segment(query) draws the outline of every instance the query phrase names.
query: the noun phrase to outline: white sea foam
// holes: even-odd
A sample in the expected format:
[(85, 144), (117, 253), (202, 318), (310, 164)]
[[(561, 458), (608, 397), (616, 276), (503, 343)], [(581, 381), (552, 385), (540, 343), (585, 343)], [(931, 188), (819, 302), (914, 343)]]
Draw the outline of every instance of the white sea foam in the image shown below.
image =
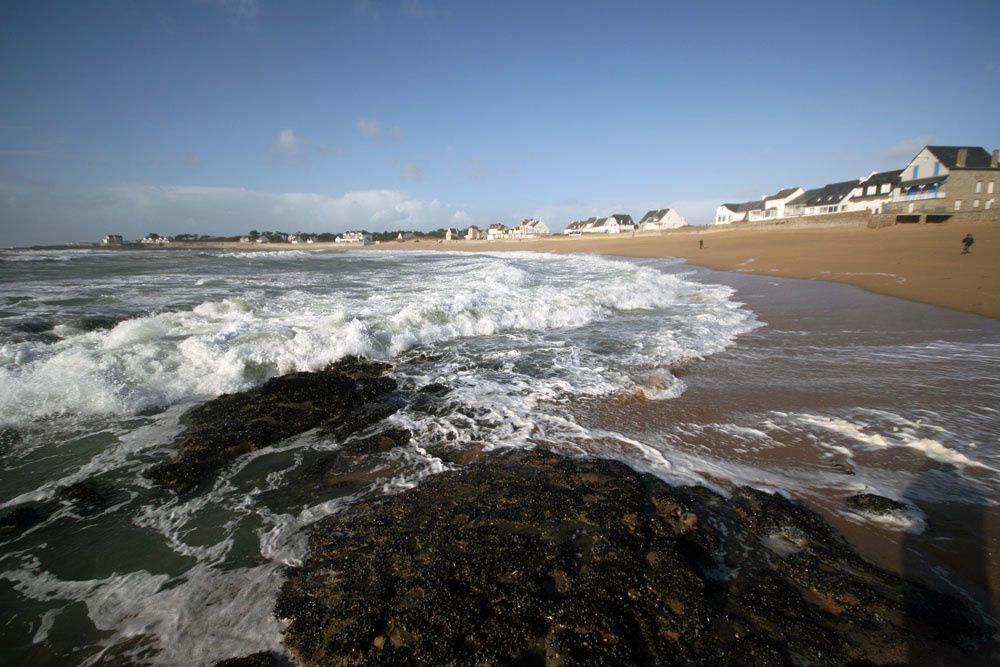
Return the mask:
[[(128, 414), (152, 405), (168, 404), (193, 396), (210, 396), (242, 389), (278, 374), (319, 368), (350, 353), (389, 359), (415, 347), (506, 334), (525, 334), (528, 345), (539, 345), (545, 332), (564, 331), (566, 340), (589, 333), (580, 329), (624, 317), (654, 316), (660, 327), (638, 332), (612, 328), (602, 334), (617, 337), (614, 353), (627, 365), (661, 365), (710, 354), (729, 345), (736, 335), (755, 326), (752, 315), (730, 300), (732, 289), (700, 285), (643, 266), (591, 257), (508, 256), (449, 259), (439, 264), (433, 280), (428, 281), (418, 268), (368, 268), (372, 283), (395, 271), (407, 285), (403, 290), (388, 290), (358, 284), (355, 276), (343, 276), (345, 290), (318, 290), (308, 284), (321, 278), (281, 273), (271, 277), (276, 284), (303, 285), (308, 288), (252, 289), (222, 299), (205, 301), (188, 310), (174, 310), (128, 320), (107, 331), (96, 331), (53, 342), (0, 346), (0, 419), (13, 423), (51, 415)], [(665, 398), (683, 390), (682, 383), (659, 388)], [(599, 368), (619, 365), (611, 356), (598, 361)], [(604, 380), (632, 382), (609, 370)], [(289, 253), (273, 253), (288, 260)]]

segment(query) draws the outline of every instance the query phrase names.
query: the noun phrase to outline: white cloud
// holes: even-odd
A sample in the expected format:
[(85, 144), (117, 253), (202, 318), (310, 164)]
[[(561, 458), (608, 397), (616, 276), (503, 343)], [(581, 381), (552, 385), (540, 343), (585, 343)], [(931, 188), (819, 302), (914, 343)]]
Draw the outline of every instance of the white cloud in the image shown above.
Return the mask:
[(911, 160), (923, 147), (932, 143), (934, 138), (930, 135), (921, 135), (911, 138), (902, 140), (877, 152), (875, 157), (879, 160)]
[(458, 210), (452, 215), (451, 219), (451, 223), (457, 225), (466, 225), (472, 222), (472, 218), (466, 211), (462, 210)]
[(378, 119), (372, 118), (362, 117), (357, 120), (356, 126), (364, 137), (371, 140), (376, 141), (384, 139), (390, 139), (397, 140), (401, 138), (401, 129), (397, 126), (385, 127)]
[(271, 150), (276, 154), (286, 157), (295, 157), (303, 154), (304, 148), (300, 138), (289, 128), (285, 128), (280, 131), (276, 139), (271, 146)]
[(122, 234), (128, 238), (138, 238), (154, 230), (161, 234), (192, 233), (218, 235), (237, 235), (253, 228), (289, 231), (332, 232), (363, 228), (373, 231), (398, 228), (433, 229), (447, 226), (462, 208), (441, 201), (416, 199), (400, 191), (384, 189), (356, 191), (337, 196), (312, 193), (271, 193), (238, 188), (173, 185), (121, 185), (93, 191), (59, 192), (0, 184), (0, 220), (6, 221), (0, 232), (0, 246), (61, 243), (71, 241), (98, 240), (106, 234)]

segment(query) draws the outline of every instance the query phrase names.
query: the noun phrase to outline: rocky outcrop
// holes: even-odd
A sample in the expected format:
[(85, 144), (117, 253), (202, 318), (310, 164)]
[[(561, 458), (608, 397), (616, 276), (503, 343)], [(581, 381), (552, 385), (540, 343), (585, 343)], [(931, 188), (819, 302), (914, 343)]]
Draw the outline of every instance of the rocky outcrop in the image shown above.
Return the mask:
[(907, 505), (895, 500), (874, 494), (868, 493), (862, 493), (847, 498), (846, 503), (850, 508), (856, 511), (868, 514), (879, 515), (893, 515), (903, 513), (908, 509)]
[(781, 497), (742, 487), (726, 499), (704, 488), (675, 488), (612, 461), (574, 461), (541, 451), (489, 455), (467, 469), (434, 476), (412, 490), (326, 519), (315, 526), (304, 566), (291, 571), (277, 602), (276, 615), (288, 622), (285, 644), (303, 665), (476, 664), (632, 664), (731, 665), (904, 663), (932, 649), (939, 659), (960, 661), (983, 635), (955, 600), (875, 568), (858, 557), (817, 514)]
[(384, 375), (388, 365), (353, 357), (340, 361), (319, 372), (300, 372), (274, 378), (255, 389), (221, 396), (189, 411), (184, 417), (187, 427), (179, 439), (180, 450), (174, 461), (153, 467), (146, 475), (156, 482), (177, 491), (187, 491), (212, 478), (220, 468), (242, 455), (314, 428), (347, 438), (395, 412), (401, 404), (395, 395), (396, 381)]

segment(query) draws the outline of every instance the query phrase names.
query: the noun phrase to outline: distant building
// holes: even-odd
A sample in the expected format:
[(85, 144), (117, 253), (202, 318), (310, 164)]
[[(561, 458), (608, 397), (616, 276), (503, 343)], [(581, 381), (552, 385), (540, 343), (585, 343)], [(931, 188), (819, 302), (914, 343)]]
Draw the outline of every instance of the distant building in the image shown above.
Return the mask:
[(120, 235), (107, 235), (101, 240), (101, 245), (110, 246), (119, 246), (124, 244), (124, 238)]
[(241, 236), (239, 242), (242, 243), (252, 243), (253, 239), (249, 236), (244, 235), (246, 236)]
[(397, 236), (397, 242), (401, 242), (415, 238), (413, 232), (400, 232)]
[(963, 211), (987, 210), (996, 208), (996, 197), (1000, 173), (998, 165), (998, 150), (989, 153), (981, 147), (925, 146), (903, 170), (901, 177), (886, 208), (888, 212), (900, 214), (925, 214), (940, 215)]
[(629, 214), (614, 214), (613, 215), (601, 218), (594, 217), (584, 220), (573, 221), (564, 230), (564, 235), (603, 234), (616, 234), (635, 230), (635, 223)]
[(483, 233), (478, 227), (473, 225), (468, 228), (464, 237), (468, 240), (479, 240), (483, 238)]
[(848, 202), (848, 211), (868, 211), (872, 213), (880, 213), (885, 211), (900, 180), (903, 169), (884, 172), (874, 172), (858, 184)]
[(445, 240), (450, 241), (454, 240), (456, 241), (460, 239), (458, 232), (453, 228), (447, 228), (445, 235)]
[(498, 240), (508, 237), (510, 234), (510, 230), (507, 226), (500, 223), (495, 223), (490, 225), (487, 231), (487, 240), (491, 241)]
[(763, 199), (740, 203), (724, 203), (717, 208), (714, 224), (729, 224), (747, 221), (750, 213), (754, 211), (762, 211), (764, 207)]
[(537, 238), (547, 236), (551, 233), (547, 225), (541, 219), (524, 219), (513, 232), (514, 236), (520, 238)]
[(639, 231), (654, 231), (679, 228), (687, 225), (686, 221), (676, 210), (669, 208), (648, 211), (646, 215), (640, 220), (638, 227)]
[(255, 243), (260, 244), (265, 244), (269, 243), (269, 239), (265, 236), (260, 236), (255, 239)]
[(288, 234), (286, 238), (287, 242), (294, 244), (298, 244), (302, 241), (301, 237), (297, 234)]
[(849, 200), (856, 188), (861, 182), (861, 178), (826, 185), (820, 188), (808, 190), (788, 202), (785, 206), (786, 217), (821, 215), (847, 211)]
[(564, 229), (563, 233), (566, 235), (581, 235), (585, 233), (589, 233), (598, 222), (600, 218), (594, 217), (583, 220), (577, 220), (572, 222)]
[(372, 240), (370, 235), (357, 231), (352, 232), (346, 232), (335, 239), (335, 243), (342, 244), (356, 244), (365, 245), (370, 244)]
[(780, 190), (773, 195), (763, 197), (761, 201), (763, 207), (750, 209), (747, 213), (747, 220), (751, 222), (766, 220), (772, 220), (786, 217), (786, 213), (785, 208), (788, 202), (803, 194), (804, 189), (800, 187), (794, 187)]

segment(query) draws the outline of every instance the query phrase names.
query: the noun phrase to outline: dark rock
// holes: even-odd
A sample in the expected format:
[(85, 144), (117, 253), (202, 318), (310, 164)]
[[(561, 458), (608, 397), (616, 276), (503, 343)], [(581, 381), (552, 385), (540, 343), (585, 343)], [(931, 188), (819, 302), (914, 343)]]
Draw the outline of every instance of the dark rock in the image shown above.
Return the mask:
[(220, 468), (243, 454), (262, 448), (313, 428), (345, 438), (374, 424), (397, 411), (400, 405), (395, 393), (396, 381), (383, 375), (389, 365), (352, 357), (340, 361), (319, 372), (300, 372), (274, 378), (255, 389), (221, 396), (187, 412), (183, 418), (188, 427), (179, 439), (180, 451), (174, 461), (156, 466), (146, 473), (149, 478), (162, 485), (177, 491), (187, 491), (213, 477)]
[(365, 438), (354, 440), (343, 445), (342, 452), (353, 455), (372, 455), (389, 451), (397, 447), (406, 445), (410, 440), (412, 436), (411, 432), (406, 429), (391, 428)]
[(846, 501), (847, 505), (852, 509), (861, 512), (873, 514), (893, 514), (905, 511), (908, 506), (902, 503), (879, 495), (868, 493), (862, 493), (849, 497)]
[(431, 383), (421, 387), (418, 391), (425, 394), (439, 395), (447, 392), (451, 389), (444, 384), (438, 383)]
[(112, 329), (119, 324), (130, 319), (130, 316), (106, 316), (95, 315), (78, 318), (69, 323), (76, 329), (83, 332), (87, 332)]
[(288, 621), (284, 643), (304, 665), (375, 664), (630, 664), (731, 665), (904, 663), (915, 641), (960, 661), (965, 649), (985, 637), (956, 600), (903, 580), (863, 561), (817, 514), (781, 497), (743, 488), (727, 499), (703, 488), (676, 488), (611, 461), (574, 461), (539, 451), (490, 456), (465, 470), (434, 475), (417, 488), (325, 519), (314, 527), (306, 562), (290, 572), (276, 604), (276, 615)]
[(8, 539), (20, 535), (48, 519), (54, 511), (54, 507), (46, 503), (25, 503), (12, 507), (0, 516), (0, 538)]
[(16, 429), (8, 427), (0, 428), (0, 454), (5, 453), (23, 440), (23, 433)]
[(226, 659), (215, 663), (212, 667), (292, 667), (293, 663), (285, 657), (273, 652), (263, 651), (243, 657)]
[(57, 498), (69, 503), (76, 511), (87, 514), (99, 511), (123, 500), (127, 497), (125, 493), (111, 489), (90, 481), (84, 481), (61, 487), (56, 492)]

